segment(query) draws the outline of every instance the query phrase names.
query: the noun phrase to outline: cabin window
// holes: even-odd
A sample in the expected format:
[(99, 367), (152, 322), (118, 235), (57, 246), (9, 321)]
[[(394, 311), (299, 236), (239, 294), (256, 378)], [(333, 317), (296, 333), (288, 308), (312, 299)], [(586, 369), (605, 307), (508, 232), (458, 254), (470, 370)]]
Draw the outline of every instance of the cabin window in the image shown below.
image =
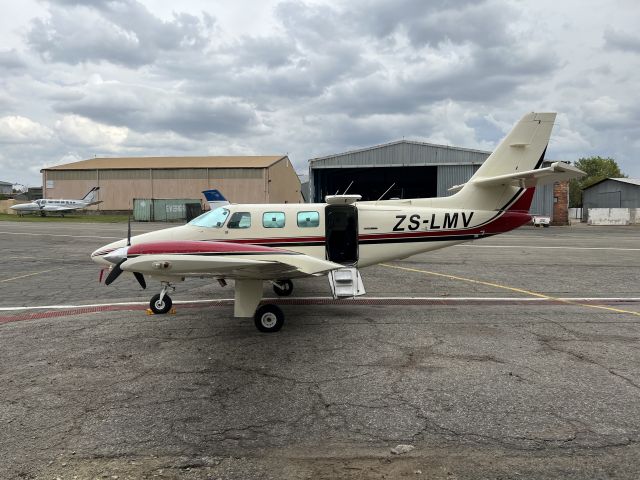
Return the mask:
[(284, 212), (265, 212), (263, 215), (263, 226), (266, 228), (283, 228), (285, 225), (285, 216)]
[(319, 213), (316, 211), (304, 211), (302, 212), (298, 212), (297, 217), (297, 223), (298, 227), (304, 228), (313, 227), (319, 227)]
[(239, 229), (250, 228), (251, 224), (251, 216), (250, 212), (234, 212), (231, 216), (228, 222), (227, 227), (230, 229)]
[(226, 221), (230, 213), (228, 209), (221, 207), (212, 210), (201, 215), (192, 220), (189, 225), (202, 227), (213, 228), (221, 228)]

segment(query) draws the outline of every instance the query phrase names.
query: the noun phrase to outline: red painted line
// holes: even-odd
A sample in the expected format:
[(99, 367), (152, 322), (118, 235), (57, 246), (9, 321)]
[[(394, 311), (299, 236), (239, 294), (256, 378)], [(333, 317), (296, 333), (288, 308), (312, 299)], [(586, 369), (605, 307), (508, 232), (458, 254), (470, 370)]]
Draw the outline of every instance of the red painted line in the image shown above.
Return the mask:
[[(265, 299), (261, 303), (272, 303), (280, 305), (295, 305), (299, 306), (312, 305), (382, 306), (459, 306), (472, 305), (493, 306), (516, 305), (569, 305), (573, 301), (538, 298), (528, 300), (519, 298), (489, 299), (476, 298), (459, 299), (389, 298), (353, 298), (338, 300), (330, 298), (276, 298), (274, 299)], [(47, 311), (0, 316), (0, 324), (42, 319), (48, 319), (95, 313), (119, 311), (143, 311), (147, 309), (147, 305), (105, 305), (99, 306), (72, 308), (63, 310)], [(178, 309), (190, 309), (214, 307), (228, 307), (233, 306), (233, 300), (225, 299), (191, 303), (187, 302), (176, 305)], [(630, 299), (613, 300), (609, 299), (600, 300), (596, 298), (587, 300), (580, 300), (581, 305), (604, 305), (637, 304), (638, 300)]]

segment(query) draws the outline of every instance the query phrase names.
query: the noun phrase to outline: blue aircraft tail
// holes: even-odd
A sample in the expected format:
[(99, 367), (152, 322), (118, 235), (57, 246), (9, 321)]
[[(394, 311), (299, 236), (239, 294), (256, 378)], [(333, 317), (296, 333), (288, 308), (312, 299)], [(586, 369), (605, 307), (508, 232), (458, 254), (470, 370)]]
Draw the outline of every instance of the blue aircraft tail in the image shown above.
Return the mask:
[(212, 189), (210, 190), (206, 190), (202, 192), (204, 194), (205, 198), (208, 202), (222, 202), (227, 201), (225, 197), (217, 190), (216, 189)]

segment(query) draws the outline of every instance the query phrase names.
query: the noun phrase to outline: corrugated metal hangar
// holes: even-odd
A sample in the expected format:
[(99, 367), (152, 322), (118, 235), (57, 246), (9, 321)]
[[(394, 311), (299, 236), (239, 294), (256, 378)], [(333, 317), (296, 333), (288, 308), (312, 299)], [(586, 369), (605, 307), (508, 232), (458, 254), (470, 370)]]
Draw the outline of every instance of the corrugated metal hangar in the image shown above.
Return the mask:
[(592, 208), (640, 208), (640, 179), (626, 178), (608, 178), (599, 181), (587, 187), (583, 191), (583, 202), (582, 215), (583, 221), (587, 221), (588, 217), (588, 210)]
[(300, 182), (288, 156), (206, 156), (202, 157), (139, 157), (95, 158), (42, 169), (44, 198), (81, 198), (94, 186), (100, 187), (98, 200), (104, 202), (92, 208), (107, 211), (132, 210), (134, 198), (153, 199), (203, 199), (201, 191), (214, 188), (221, 191), (228, 200), (234, 203), (298, 203), (302, 201)]
[[(364, 200), (376, 200), (394, 184), (384, 198), (423, 198), (452, 195), (448, 190), (452, 186), (465, 183), (488, 157), (492, 152), (405, 140), (385, 144), (339, 154), (309, 160), (310, 202), (321, 202), (327, 194), (343, 193), (349, 186), (349, 193), (361, 194)], [(530, 212), (540, 215), (552, 216), (554, 208), (554, 191), (553, 184), (537, 187)]]

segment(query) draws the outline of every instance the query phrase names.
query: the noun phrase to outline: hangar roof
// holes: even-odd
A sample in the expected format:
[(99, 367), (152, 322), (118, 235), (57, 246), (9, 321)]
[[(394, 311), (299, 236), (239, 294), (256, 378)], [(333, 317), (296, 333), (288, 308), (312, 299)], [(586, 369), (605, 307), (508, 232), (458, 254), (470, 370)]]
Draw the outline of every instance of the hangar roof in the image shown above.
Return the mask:
[(41, 171), (50, 170), (85, 170), (108, 169), (168, 169), (191, 168), (266, 168), (287, 157), (279, 154), (279, 156), (197, 156), (175, 157), (123, 157), (107, 158), (99, 157), (55, 166), (42, 169)]
[(619, 182), (626, 183), (637, 186), (640, 186), (640, 179), (628, 178), (606, 178), (587, 186), (589, 187), (585, 187), (585, 190), (590, 188), (603, 182), (607, 180), (610, 180)]
[(414, 165), (470, 164), (480, 165), (489, 156), (491, 152), (479, 150), (434, 144), (408, 140), (401, 140), (393, 142), (327, 156), (314, 158), (309, 160), (310, 168), (359, 167)]
[(475, 149), (445, 145), (403, 139), (403, 140), (394, 141), (386, 143), (340, 153), (313, 158), (310, 161), (312, 162), (318, 160), (330, 159), (335, 157), (371, 151), (373, 150), (405, 144), (423, 147), (450, 149), (461, 151), (477, 153), (487, 155), (491, 154), (492, 152)]

